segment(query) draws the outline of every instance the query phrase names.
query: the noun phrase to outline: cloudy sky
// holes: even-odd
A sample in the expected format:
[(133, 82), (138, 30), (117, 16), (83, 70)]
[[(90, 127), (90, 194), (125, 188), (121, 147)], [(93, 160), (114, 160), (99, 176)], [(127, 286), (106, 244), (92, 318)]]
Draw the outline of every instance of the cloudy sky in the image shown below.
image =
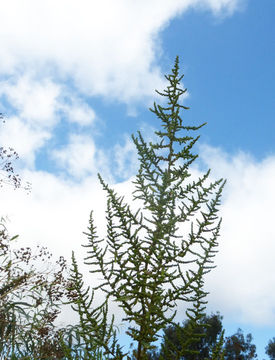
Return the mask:
[(275, 334), (275, 232), (274, 228), (275, 170), (275, 69), (275, 32), (274, 28), (275, 0), (256, 1), (248, 0), (103, 0), (99, 1), (79, 0), (10, 0), (0, 2), (1, 21), (0, 26), (0, 111), (6, 115), (6, 123), (1, 125), (0, 140), (1, 146), (13, 146), (21, 156), (17, 168), (24, 179), (32, 183), (32, 193), (5, 188), (1, 190), (0, 197), (2, 207), (1, 214), (10, 218), (9, 228), (12, 233), (19, 233), (22, 245), (41, 243), (57, 253), (69, 257), (72, 249), (78, 251), (85, 238), (81, 233), (86, 229), (90, 210), (94, 209), (99, 230), (104, 224), (105, 199), (96, 177), (97, 171), (122, 194), (129, 191), (130, 178), (135, 174), (137, 163), (135, 150), (129, 137), (139, 129), (148, 136), (159, 126), (148, 108), (155, 99), (154, 89), (163, 89), (164, 83), (163, 75), (169, 72), (178, 54), (181, 68), (185, 75), (184, 84), (189, 90), (185, 103), (192, 108), (183, 117), (188, 124), (209, 123), (201, 131), (198, 171), (211, 167), (213, 177), (227, 178), (222, 207), (223, 225), (216, 270), (211, 273), (207, 281), (209, 295), (209, 311), (220, 311), (229, 336), (240, 327), (246, 332), (252, 332), (260, 358), (264, 358), (264, 347)]

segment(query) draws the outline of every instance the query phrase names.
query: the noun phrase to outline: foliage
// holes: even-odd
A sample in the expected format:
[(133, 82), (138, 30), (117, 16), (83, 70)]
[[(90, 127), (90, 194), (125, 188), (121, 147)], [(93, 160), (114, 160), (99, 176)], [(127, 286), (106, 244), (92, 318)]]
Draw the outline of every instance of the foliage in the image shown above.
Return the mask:
[(245, 336), (247, 337), (244, 336), (243, 331), (239, 328), (236, 333), (231, 336), (226, 338), (225, 341), (225, 355), (226, 353), (225, 359), (228, 360), (234, 359), (243, 360), (249, 360), (257, 357), (256, 351), (256, 347), (252, 342), (253, 338), (251, 334), (250, 333)]
[[(65, 259), (61, 256), (54, 265), (50, 263), (52, 256), (46, 248), (38, 246), (35, 251), (28, 247), (18, 249), (16, 242), (17, 236), (10, 237), (5, 226), (5, 218), (0, 219), (0, 360), (10, 358), (14, 360), (21, 359), (61, 359), (64, 355), (64, 347), (61, 340), (69, 336), (68, 329), (59, 329), (53, 324), (60, 311), (60, 307), (66, 286), (65, 274), (66, 266)], [(13, 162), (19, 158), (17, 152), (11, 148), (0, 147), (0, 186), (11, 185), (15, 189), (22, 188), (30, 192), (30, 183), (23, 184), (19, 175), (15, 173)], [(6, 123), (1, 113), (0, 118)]]
[[(212, 314), (209, 316), (205, 315), (200, 319), (199, 324), (204, 326), (197, 327), (196, 332), (202, 335), (197, 342), (193, 343), (191, 347), (193, 351), (197, 351), (196, 359), (201, 360), (213, 358), (213, 351), (215, 351), (215, 345), (218, 344), (219, 340), (223, 335), (222, 316), (218, 313), (216, 314)], [(150, 357), (151, 360), (155, 360), (164, 359), (167, 353), (171, 353), (182, 350), (182, 345), (185, 341), (186, 337), (186, 333), (190, 323), (190, 320), (185, 320), (182, 325), (170, 325), (165, 329), (160, 351), (151, 352)], [(192, 360), (193, 358), (193, 354), (187, 354), (181, 359)]]
[[(24, 359), (31, 354), (31, 359), (48, 359), (53, 352), (55, 355), (58, 350), (59, 332), (54, 329), (54, 322), (59, 312), (59, 307), (65, 286), (65, 282), (64, 273), (66, 265), (64, 259), (60, 258), (54, 266), (50, 266), (49, 262), (51, 255), (46, 248), (38, 246), (36, 252), (32, 251), (29, 247), (24, 248), (20, 248), (13, 246), (17, 237), (10, 238), (2, 218), (0, 237), (0, 353), (0, 359), (14, 358), (18, 357)], [(38, 270), (39, 263), (41, 269)]]
[[(238, 329), (236, 333), (230, 336), (226, 337), (224, 341), (224, 332), (222, 322), (222, 316), (218, 313), (210, 316), (206, 316), (201, 319), (201, 323), (204, 323), (205, 326), (197, 330), (200, 331), (205, 335), (192, 344), (192, 349), (197, 351), (196, 360), (213, 359), (236, 360), (250, 360), (257, 357), (256, 350), (256, 346), (252, 342), (253, 339), (251, 334), (244, 336), (242, 330)], [(161, 360), (166, 359), (166, 354), (169, 353), (179, 351), (186, 338), (186, 329), (188, 326), (189, 320), (185, 320), (181, 326), (168, 326), (164, 331), (164, 335), (160, 350), (151, 352), (148, 354), (150, 360)], [(195, 358), (187, 354), (180, 359), (185, 360), (191, 360)], [(270, 346), (266, 348), (270, 350), (269, 354), (272, 356), (272, 341), (269, 341)]]
[[(183, 76), (179, 76), (179, 66), (177, 57), (172, 73), (166, 77), (168, 85), (164, 92), (157, 92), (168, 104), (164, 106), (154, 104), (152, 111), (161, 122), (161, 130), (155, 132), (157, 138), (156, 142), (146, 143), (140, 131), (133, 139), (139, 157), (140, 167), (134, 183), (133, 201), (140, 207), (136, 212), (99, 176), (100, 181), (107, 195), (107, 234), (106, 239), (98, 239), (92, 213), (87, 234), (88, 238), (86, 263), (91, 267), (91, 273), (100, 273), (104, 281), (98, 286), (93, 288), (91, 293), (85, 288), (74, 259), (71, 278), (74, 285), (70, 290), (75, 292), (75, 297), (70, 300), (80, 317), (81, 337), (87, 347), (102, 349), (104, 357), (120, 359), (126, 356), (116, 344), (116, 335), (113, 325), (113, 317), (108, 327), (107, 311), (110, 299), (123, 309), (124, 315), (123, 321), (129, 324), (127, 335), (137, 343), (136, 360), (147, 359), (147, 351), (155, 348), (154, 342), (160, 337), (160, 331), (169, 325), (178, 326), (173, 322), (179, 303), (187, 303), (186, 315), (189, 320), (185, 340), (180, 351), (167, 354), (167, 358), (178, 359), (187, 354), (194, 355), (198, 353), (191, 345), (203, 336), (199, 329), (205, 326), (201, 321), (204, 315), (207, 294), (203, 288), (205, 275), (214, 267), (212, 259), (215, 255), (221, 222), (217, 214), (224, 183), (223, 179), (210, 183), (209, 178), (210, 171), (192, 182), (190, 167), (199, 156), (190, 152), (200, 137), (191, 135), (205, 125), (191, 126), (183, 124), (181, 111), (189, 109), (180, 103), (185, 91), (180, 84)], [(96, 290), (105, 293), (105, 298), (101, 306), (93, 310), (93, 297)], [(93, 339), (88, 338), (93, 333)]]
[(72, 269), (67, 288), (67, 296), (72, 306), (73, 310), (78, 313), (80, 322), (78, 326), (74, 328), (75, 338), (77, 341), (70, 348), (70, 353), (75, 355), (76, 352), (81, 352), (81, 359), (94, 359), (101, 358), (102, 354), (107, 355), (110, 353), (115, 359), (122, 359), (124, 355), (120, 346), (117, 344), (116, 333), (113, 329), (114, 315), (109, 327), (107, 322), (108, 304), (106, 300), (103, 304), (96, 308), (91, 307), (94, 297), (94, 291), (92, 291), (92, 295), (89, 297), (89, 287), (85, 289), (83, 280), (83, 276), (79, 271), (78, 266), (73, 252), (72, 257)]
[(266, 354), (270, 357), (270, 360), (275, 360), (275, 338), (274, 336), (272, 340), (269, 340), (268, 344), (265, 349)]
[[(64, 329), (55, 329), (54, 322), (58, 314), (66, 282), (64, 276), (66, 265), (65, 261), (62, 257), (53, 265), (49, 264), (52, 256), (46, 248), (38, 246), (34, 252), (30, 247), (20, 248), (15, 246), (17, 236), (10, 237), (7, 231), (3, 217), (0, 222), (0, 359), (54, 359), (61, 358), (64, 353), (60, 344), (60, 338), (63, 337)], [(30, 183), (22, 184), (21, 177), (15, 173), (13, 162), (19, 158), (17, 152), (11, 148), (0, 147), (0, 188), (4, 185), (10, 185), (17, 189), (21, 187), (30, 192)], [(5, 122), (1, 113), (0, 118)]]

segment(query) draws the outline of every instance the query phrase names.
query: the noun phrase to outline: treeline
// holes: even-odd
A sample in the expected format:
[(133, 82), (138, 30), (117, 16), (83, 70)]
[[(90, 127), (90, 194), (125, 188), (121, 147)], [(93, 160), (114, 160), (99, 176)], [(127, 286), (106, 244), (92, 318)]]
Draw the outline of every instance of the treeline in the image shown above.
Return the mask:
[[(222, 321), (223, 317), (218, 313), (214, 314), (206, 315), (201, 319), (199, 323), (201, 326), (197, 328), (197, 333), (202, 335), (198, 339), (198, 341), (192, 344), (192, 348), (196, 353), (196, 355), (187, 355), (180, 358), (183, 360), (203, 360), (211, 358), (209, 350), (214, 346), (224, 331)], [(253, 338), (251, 333), (245, 335), (240, 328), (233, 335), (225, 337), (222, 349), (224, 358), (224, 360), (251, 360), (257, 358), (256, 346), (253, 343)], [(171, 359), (170, 355), (173, 354), (177, 359), (177, 352), (180, 352), (182, 345), (185, 340), (185, 334), (190, 322), (187, 320), (177, 326), (170, 326), (165, 329), (160, 347), (156, 350), (148, 353), (148, 360), (158, 360)], [(275, 337), (269, 341), (265, 349), (265, 352), (271, 360), (275, 360)]]
[[(181, 113), (189, 108), (182, 104), (186, 90), (180, 85), (183, 75), (179, 75), (179, 62), (177, 57), (171, 73), (165, 77), (168, 85), (163, 92), (156, 92), (163, 98), (162, 105), (155, 104), (150, 110), (160, 122), (154, 142), (146, 142), (140, 132), (132, 138), (137, 150), (140, 166), (134, 181), (135, 188), (132, 198), (142, 204), (136, 212), (99, 176), (99, 180), (106, 194), (107, 201), (106, 212), (107, 234), (105, 239), (98, 238), (92, 212), (90, 216), (86, 244), (87, 255), (84, 262), (89, 268), (92, 278), (100, 276), (103, 282), (96, 286), (86, 286), (74, 255), (69, 267), (61, 256), (56, 262), (46, 248), (39, 247), (35, 249), (18, 247), (15, 237), (10, 237), (3, 219), (0, 234), (0, 360), (97, 360), (200, 359), (222, 360), (227, 359), (248, 359), (256, 357), (256, 350), (250, 334), (245, 337), (240, 330), (231, 337), (225, 338), (219, 314), (206, 316), (207, 293), (204, 289), (204, 277), (214, 267), (213, 259), (217, 251), (221, 222), (218, 213), (225, 181), (221, 179), (211, 182), (210, 170), (194, 180), (190, 167), (199, 155), (192, 152), (200, 136), (196, 133), (203, 125), (189, 125), (184, 123)], [(13, 149), (0, 148), (2, 165), (0, 185), (6, 183), (17, 188), (21, 186), (21, 180), (14, 170), (12, 162), (18, 156)], [(124, 313), (123, 322), (129, 325), (126, 332), (133, 347), (132, 352), (126, 352), (118, 342), (114, 314), (109, 315), (109, 301), (117, 303)], [(64, 303), (73, 308), (79, 319), (78, 324), (61, 328), (56, 327), (56, 320)], [(180, 325), (174, 321), (179, 303), (187, 305), (185, 314), (187, 321)], [(274, 359), (274, 339), (268, 344), (267, 354)], [(155, 343), (159, 339), (161, 331), (165, 331), (161, 347), (157, 349)], [(102, 303), (97, 306), (93, 305), (95, 296), (101, 297)]]

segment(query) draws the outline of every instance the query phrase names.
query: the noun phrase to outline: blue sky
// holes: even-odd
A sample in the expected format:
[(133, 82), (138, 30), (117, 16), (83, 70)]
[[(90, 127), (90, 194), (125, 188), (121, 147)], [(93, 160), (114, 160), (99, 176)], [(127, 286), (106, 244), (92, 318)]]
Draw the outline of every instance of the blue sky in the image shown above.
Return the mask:
[(209, 291), (209, 311), (221, 311), (228, 336), (240, 328), (253, 334), (260, 360), (265, 357), (264, 349), (269, 339), (275, 336), (275, 273), (273, 255), (275, 251), (274, 211), (275, 153), (275, 98), (275, 31), (274, 27), (275, 5), (273, 0), (258, 1), (226, 0), (172, 0), (108, 1), (92, 2), (84, 0), (27, 1), (11, 0), (0, 4), (1, 17), (0, 32), (1, 55), (0, 64), (0, 111), (7, 115), (7, 123), (1, 126), (0, 140), (2, 145), (15, 147), (20, 156), (19, 169), (25, 180), (33, 183), (31, 195), (7, 189), (0, 194), (3, 215), (9, 215), (11, 232), (19, 233), (23, 244), (41, 243), (50, 247), (57, 254), (69, 256), (73, 248), (81, 255), (80, 244), (86, 241), (81, 232), (86, 228), (90, 209), (95, 209), (99, 230), (104, 224), (104, 198), (96, 177), (98, 171), (120, 192), (130, 194), (130, 179), (135, 173), (137, 163), (134, 148), (130, 140), (131, 133), (141, 130), (150, 138), (158, 124), (148, 109), (155, 99), (154, 89), (162, 89), (164, 85), (163, 75), (170, 71), (177, 54), (180, 58), (180, 64), (188, 94), (184, 102), (192, 108), (183, 115), (187, 123), (209, 123), (201, 130), (200, 159), (195, 172), (210, 167), (214, 177), (228, 178), (221, 211), (224, 220), (219, 254), (216, 259), (218, 267), (206, 280)]

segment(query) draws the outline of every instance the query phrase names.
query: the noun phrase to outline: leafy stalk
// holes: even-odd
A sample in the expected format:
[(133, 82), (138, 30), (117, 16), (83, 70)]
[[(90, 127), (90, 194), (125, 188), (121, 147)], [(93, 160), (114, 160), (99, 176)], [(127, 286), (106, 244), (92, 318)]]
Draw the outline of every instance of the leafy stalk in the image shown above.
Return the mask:
[[(147, 143), (140, 132), (132, 138), (137, 150), (140, 166), (134, 184), (133, 200), (142, 203), (141, 208), (136, 212), (98, 175), (107, 197), (106, 219), (107, 223), (107, 235), (105, 239), (98, 239), (91, 212), (90, 225), (87, 234), (88, 238), (86, 263), (91, 267), (91, 273), (100, 273), (104, 281), (92, 291), (101, 290), (106, 294), (104, 306), (89, 312), (88, 291), (77, 291), (81, 305), (78, 309), (82, 323), (83, 335), (95, 330), (96, 310), (105, 316), (109, 299), (118, 303), (124, 313), (123, 321), (130, 323), (126, 334), (137, 343), (135, 358), (139, 360), (148, 359), (147, 352), (155, 348), (154, 342), (160, 337), (160, 331), (170, 324), (175, 324), (174, 320), (180, 303), (187, 303), (186, 315), (190, 322), (186, 339), (180, 351), (172, 354), (167, 354), (167, 358), (179, 359), (186, 354), (192, 354), (191, 344), (196, 341), (201, 334), (196, 332), (204, 315), (207, 293), (204, 289), (204, 277), (214, 267), (213, 261), (218, 243), (221, 221), (218, 216), (218, 209), (225, 181), (221, 179), (214, 182), (209, 181), (210, 170), (197, 180), (190, 181), (192, 172), (190, 167), (197, 158), (198, 154), (193, 154), (193, 148), (200, 137), (192, 134), (205, 125), (193, 126), (185, 125), (180, 112), (189, 109), (180, 102), (186, 91), (180, 84), (183, 77), (179, 75), (179, 62), (177, 57), (171, 74), (166, 76), (168, 87), (162, 92), (156, 92), (166, 100), (165, 106), (155, 104), (151, 110), (161, 122), (161, 129), (155, 132), (157, 141)], [(102, 334), (96, 329), (98, 345), (102, 346), (107, 326), (102, 317)], [(82, 286), (77, 269), (74, 267), (75, 284), (79, 281), (79, 290)], [(104, 346), (107, 353), (113, 355), (107, 338)]]

